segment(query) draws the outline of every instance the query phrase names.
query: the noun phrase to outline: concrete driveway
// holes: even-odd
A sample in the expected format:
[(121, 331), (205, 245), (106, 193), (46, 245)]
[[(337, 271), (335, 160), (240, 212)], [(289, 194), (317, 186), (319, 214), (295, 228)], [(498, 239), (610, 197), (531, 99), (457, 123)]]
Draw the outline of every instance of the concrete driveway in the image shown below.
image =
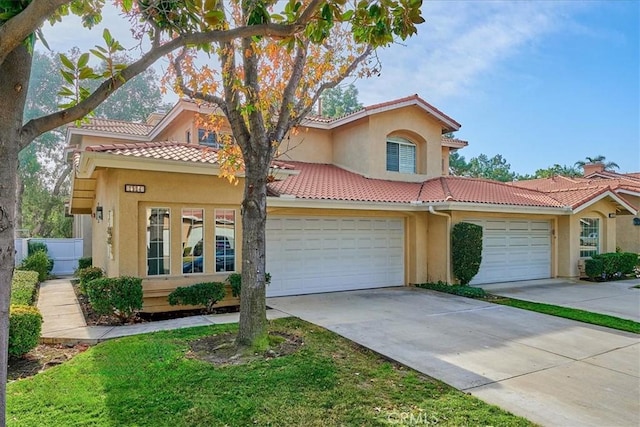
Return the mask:
[(576, 308), (633, 320), (640, 322), (640, 289), (633, 287), (640, 285), (640, 279), (597, 283), (587, 281), (556, 279), (545, 279), (528, 281), (500, 283), (479, 286), (488, 292), (497, 295), (524, 300)]
[(377, 352), (480, 398), (540, 424), (552, 426), (639, 426), (640, 419), (640, 338), (635, 335), (545, 315), (436, 292), (406, 287), (275, 298), (268, 298), (269, 306), (324, 327)]

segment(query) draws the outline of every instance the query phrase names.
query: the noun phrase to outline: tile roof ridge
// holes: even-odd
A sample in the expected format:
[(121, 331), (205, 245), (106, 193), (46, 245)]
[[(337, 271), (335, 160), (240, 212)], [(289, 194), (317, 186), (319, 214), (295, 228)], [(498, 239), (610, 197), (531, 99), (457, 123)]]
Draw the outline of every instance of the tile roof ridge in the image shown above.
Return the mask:
[(89, 120), (91, 122), (100, 120), (101, 121), (113, 122), (129, 124), (141, 125), (149, 127), (153, 127), (153, 125), (151, 125), (145, 122), (139, 122), (127, 120), (119, 119), (115, 119), (99, 117), (90, 117)]
[(194, 144), (173, 140), (167, 140), (163, 141), (139, 142), (104, 144), (87, 146), (84, 151), (93, 151), (91, 152), (125, 149), (157, 148), (160, 147), (183, 146), (187, 146), (199, 149), (202, 151), (218, 151), (210, 147)]
[(441, 176), (439, 178), (443, 191), (444, 196), (445, 194), (444, 200), (447, 201), (454, 199), (453, 195), (452, 194), (447, 182), (447, 177)]

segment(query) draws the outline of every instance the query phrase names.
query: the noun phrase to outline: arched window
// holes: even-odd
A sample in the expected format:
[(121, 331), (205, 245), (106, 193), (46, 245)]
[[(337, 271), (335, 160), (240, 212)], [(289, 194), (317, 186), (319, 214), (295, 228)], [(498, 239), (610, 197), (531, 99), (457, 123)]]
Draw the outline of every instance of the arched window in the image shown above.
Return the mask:
[(416, 173), (416, 145), (404, 138), (398, 137), (388, 137), (386, 151), (387, 155), (386, 162), (386, 167), (387, 171), (391, 171), (403, 173)]

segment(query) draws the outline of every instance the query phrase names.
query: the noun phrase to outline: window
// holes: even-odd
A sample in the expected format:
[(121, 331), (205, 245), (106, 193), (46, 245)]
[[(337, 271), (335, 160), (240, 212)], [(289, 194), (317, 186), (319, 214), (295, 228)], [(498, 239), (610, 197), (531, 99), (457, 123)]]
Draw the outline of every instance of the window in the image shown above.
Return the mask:
[(215, 249), (216, 253), (215, 268), (215, 272), (230, 272), (235, 271), (235, 210), (229, 209), (220, 209), (215, 211)]
[(203, 129), (198, 129), (198, 141), (200, 145), (202, 145), (214, 148), (219, 148), (220, 144), (218, 142), (218, 137), (216, 131), (210, 131)]
[(188, 129), (185, 133), (185, 138), (187, 143), (191, 143), (191, 131), (189, 130)]
[(580, 257), (589, 257), (599, 253), (599, 238), (600, 234), (599, 227), (599, 219), (595, 218), (580, 218)]
[(203, 209), (182, 209), (182, 256), (183, 274), (202, 273), (204, 264), (203, 239), (203, 222), (204, 216)]
[(416, 146), (409, 141), (403, 138), (394, 137), (387, 139), (387, 165), (386, 167), (387, 171), (391, 171), (405, 173), (416, 173)]
[(166, 275), (170, 274), (170, 210), (167, 208), (149, 208), (147, 211), (147, 255), (148, 275), (152, 276), (157, 275)]

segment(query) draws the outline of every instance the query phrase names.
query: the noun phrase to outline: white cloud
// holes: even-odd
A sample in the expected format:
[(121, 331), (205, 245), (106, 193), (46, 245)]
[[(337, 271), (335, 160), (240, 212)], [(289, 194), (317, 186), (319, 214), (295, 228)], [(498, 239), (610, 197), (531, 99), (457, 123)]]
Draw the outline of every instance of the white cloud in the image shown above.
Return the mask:
[(573, 2), (492, 2), (484, 1), (462, 2), (425, 2), (422, 13), (427, 22), (419, 27), (418, 34), (409, 40), (405, 46), (396, 45), (378, 52), (383, 64), (381, 77), (359, 81), (358, 86), (361, 99), (366, 105), (416, 93), (433, 102), (461, 95), (470, 90), (479, 78), (488, 74), (525, 48), (551, 32), (559, 30), (566, 22), (565, 12), (569, 9), (580, 6)]

